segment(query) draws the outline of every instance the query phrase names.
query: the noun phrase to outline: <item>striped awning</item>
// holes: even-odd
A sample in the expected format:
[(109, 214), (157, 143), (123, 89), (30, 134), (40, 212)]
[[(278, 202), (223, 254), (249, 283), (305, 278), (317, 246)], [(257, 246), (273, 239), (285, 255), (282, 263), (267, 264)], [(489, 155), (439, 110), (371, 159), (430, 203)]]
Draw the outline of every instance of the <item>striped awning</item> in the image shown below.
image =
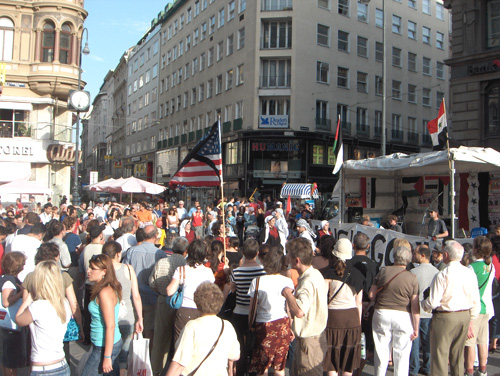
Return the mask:
[(315, 198), (313, 199), (319, 198), (319, 194), (316, 188), (311, 195), (311, 190), (312, 184), (284, 184), (281, 191), (280, 196), (282, 198), (288, 198), (289, 194), (291, 198), (308, 199)]

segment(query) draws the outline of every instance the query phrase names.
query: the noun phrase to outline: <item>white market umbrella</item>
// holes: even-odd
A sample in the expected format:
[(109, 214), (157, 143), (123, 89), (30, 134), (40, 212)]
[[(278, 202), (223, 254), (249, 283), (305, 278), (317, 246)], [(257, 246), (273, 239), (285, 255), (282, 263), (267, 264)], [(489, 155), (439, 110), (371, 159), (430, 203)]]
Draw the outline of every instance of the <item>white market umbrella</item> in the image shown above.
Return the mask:
[(5, 194), (17, 194), (22, 195), (20, 194), (41, 195), (50, 195), (53, 193), (51, 189), (31, 181), (23, 180), (17, 180), (4, 184), (0, 186), (0, 195)]

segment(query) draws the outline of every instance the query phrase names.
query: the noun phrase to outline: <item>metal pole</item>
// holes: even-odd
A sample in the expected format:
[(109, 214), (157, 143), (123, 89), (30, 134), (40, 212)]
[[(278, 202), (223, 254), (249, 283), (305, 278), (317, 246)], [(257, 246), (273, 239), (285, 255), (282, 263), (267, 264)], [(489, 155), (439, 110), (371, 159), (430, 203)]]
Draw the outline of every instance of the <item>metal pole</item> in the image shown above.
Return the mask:
[[(79, 206), (81, 202), (79, 191), (79, 183), (78, 179), (79, 169), (79, 155), (80, 123), (80, 111), (77, 111), (76, 128), (75, 150), (74, 173), (74, 178), (72, 194), (72, 202), (75, 206)], [(78, 79), (77, 90), (81, 90), (81, 82), (83, 47), (83, 34), (87, 31), (86, 39), (88, 42), (88, 29), (84, 28), (82, 32), (80, 43), (80, 50), (78, 72)]]
[(387, 110), (387, 64), (386, 41), (386, 23), (385, 4), (385, 0), (382, 0), (383, 26), (382, 40), (383, 50), (383, 54), (382, 71), (383, 69), (382, 78), (383, 90), (382, 113), (381, 136), (381, 156), (386, 156), (386, 132)]

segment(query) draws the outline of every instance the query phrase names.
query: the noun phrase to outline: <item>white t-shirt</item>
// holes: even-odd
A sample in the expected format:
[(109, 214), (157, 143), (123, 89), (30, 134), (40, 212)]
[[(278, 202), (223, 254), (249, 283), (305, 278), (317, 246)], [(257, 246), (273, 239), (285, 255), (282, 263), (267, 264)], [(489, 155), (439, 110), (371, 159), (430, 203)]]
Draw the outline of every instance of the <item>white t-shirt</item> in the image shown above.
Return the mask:
[(66, 314), (66, 321), (62, 323), (54, 308), (50, 302), (46, 300), (35, 300), (28, 308), (34, 321), (29, 325), (31, 334), (31, 362), (49, 362), (58, 360), (65, 357), (63, 346), (63, 340), (67, 329), (67, 325), (71, 317), (71, 310), (68, 301), (64, 299)]
[[(282, 290), (287, 287), (294, 289), (293, 281), (289, 278), (281, 275), (265, 275), (260, 277), (259, 284), (256, 322), (271, 322), (286, 317), (287, 313), (285, 307), (285, 299), (281, 294)], [(255, 292), (256, 282), (257, 279), (254, 279), (251, 284), (248, 293), (249, 296), (253, 297)]]
[(179, 220), (180, 222), (183, 219), (188, 217), (188, 213), (186, 209), (184, 208), (177, 208), (177, 212)]
[[(173, 360), (185, 367), (183, 374), (188, 375), (199, 365), (208, 353), (221, 332), (222, 320), (214, 315), (207, 315), (188, 322), (182, 331), (179, 339), (176, 344), (176, 350)], [(233, 325), (228, 321), (224, 320), (224, 328), (216, 347), (207, 359), (202, 364), (197, 373), (198, 375), (228, 376), (227, 367), (228, 359), (233, 360), (237, 360), (240, 353), (240, 346)]]
[[(199, 265), (195, 268), (185, 265), (185, 279), (183, 293), (183, 298), (182, 307), (187, 308), (192, 308), (197, 309), (194, 301), (194, 293), (198, 286), (202, 283), (206, 281), (213, 283), (215, 279), (211, 269), (203, 265)], [(174, 273), (173, 279), (180, 281), (179, 266)]]
[(41, 243), (38, 239), (32, 236), (26, 235), (17, 235), (13, 241), (11, 247), (11, 252), (17, 251), (22, 253), (26, 256), (26, 260), (24, 268), (19, 274), (18, 277), (22, 282), (27, 274), (34, 271), (35, 267), (35, 263), (34, 259), (38, 249)]
[(116, 240), (122, 247), (122, 252), (126, 252), (130, 247), (137, 245), (137, 241), (135, 235), (134, 235), (130, 233), (125, 233)]
[(11, 282), (10, 281), (6, 281), (6, 283), (5, 281), (2, 287), (2, 292), (6, 289), (11, 289), (16, 290), (16, 286)]

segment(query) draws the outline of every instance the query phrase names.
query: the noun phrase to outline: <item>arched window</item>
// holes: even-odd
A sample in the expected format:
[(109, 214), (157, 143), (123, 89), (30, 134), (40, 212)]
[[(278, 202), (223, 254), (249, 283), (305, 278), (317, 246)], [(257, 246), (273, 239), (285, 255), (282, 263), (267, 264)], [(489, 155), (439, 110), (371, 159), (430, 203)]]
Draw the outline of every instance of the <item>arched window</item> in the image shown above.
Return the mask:
[(66, 22), (62, 27), (60, 34), (60, 52), (59, 57), (60, 63), (65, 64), (71, 64), (71, 49), (72, 45), (71, 40), (71, 27)]
[(42, 62), (52, 62), (54, 59), (55, 35), (55, 25), (49, 21), (45, 23), (43, 30), (42, 51)]
[(13, 56), (13, 48), (14, 30), (14, 26), (13, 21), (6, 17), (0, 17), (0, 61), (11, 61)]

